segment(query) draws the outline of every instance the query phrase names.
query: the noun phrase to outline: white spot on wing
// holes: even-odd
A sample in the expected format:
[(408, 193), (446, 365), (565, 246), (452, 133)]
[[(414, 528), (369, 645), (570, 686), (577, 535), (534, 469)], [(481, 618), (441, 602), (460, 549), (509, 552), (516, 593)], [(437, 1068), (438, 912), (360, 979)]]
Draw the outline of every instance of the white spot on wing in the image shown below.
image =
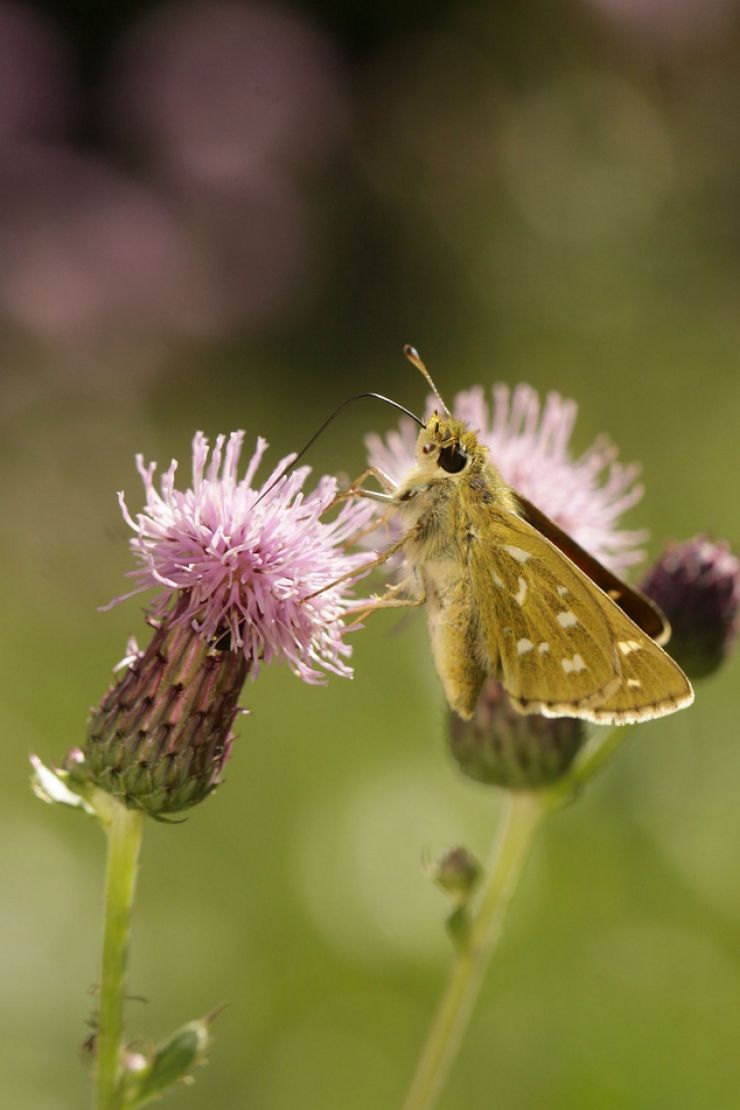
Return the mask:
[(628, 678), (627, 683), (628, 687), (635, 688), (641, 688), (642, 684), (639, 680), (632, 678)]
[(524, 565), (531, 557), (530, 553), (519, 547), (512, 545), (504, 545), (504, 549), (518, 562)]
[(513, 599), (522, 607), (527, 595), (527, 584), (525, 580), (522, 576), (518, 576), (518, 590)]
[(543, 654), (549, 652), (550, 648), (550, 644), (547, 642), (541, 642), (538, 647), (538, 653)]
[(495, 585), (500, 588), (503, 588), (504, 584), (502, 580), (498, 574), (494, 571), (492, 571), (492, 579)]
[(557, 620), (563, 628), (571, 627), (579, 623), (573, 612), (569, 610), (557, 613)]
[(559, 596), (563, 597), (568, 595), (569, 591), (565, 586), (559, 585), (557, 588), (557, 592)]
[(640, 650), (641, 646), (639, 643), (633, 640), (627, 641), (619, 641), (618, 645), (622, 653), (627, 656), (632, 652)]
[(517, 653), (521, 655), (525, 654), (532, 650), (534, 646), (532, 642), (529, 639), (523, 638), (518, 640), (517, 645)]
[(575, 654), (572, 659), (565, 657), (561, 659), (561, 665), (566, 674), (573, 673), (578, 673), (583, 670), (587, 669), (585, 663), (579, 654)]

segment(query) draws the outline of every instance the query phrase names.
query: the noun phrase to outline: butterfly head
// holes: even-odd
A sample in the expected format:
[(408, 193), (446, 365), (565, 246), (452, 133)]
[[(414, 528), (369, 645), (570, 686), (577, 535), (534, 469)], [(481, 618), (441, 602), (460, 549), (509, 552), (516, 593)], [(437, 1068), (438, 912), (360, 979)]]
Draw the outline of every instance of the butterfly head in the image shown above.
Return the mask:
[(476, 435), (461, 421), (457, 420), (446, 414), (434, 411), (427, 420), (417, 439), (416, 459), (419, 469), (429, 475), (438, 478), (463, 476), (480, 469), (485, 462), (485, 449), (479, 443)]

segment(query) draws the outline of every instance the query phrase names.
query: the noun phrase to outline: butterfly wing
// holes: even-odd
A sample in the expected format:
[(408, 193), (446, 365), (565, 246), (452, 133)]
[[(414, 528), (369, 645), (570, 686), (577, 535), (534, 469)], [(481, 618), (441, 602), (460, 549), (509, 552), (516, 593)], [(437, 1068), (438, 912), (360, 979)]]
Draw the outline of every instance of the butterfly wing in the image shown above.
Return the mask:
[(597, 585), (645, 632), (661, 646), (670, 639), (670, 626), (665, 616), (654, 602), (640, 591), (624, 582), (602, 564), (533, 504), (517, 492), (516, 498), (521, 516), (583, 571), (589, 579)]
[(640, 721), (662, 716), (692, 703), (692, 686), (677, 664), (617, 606), (579, 567), (519, 515), (499, 508), (487, 515), (486, 526), (468, 547), (469, 588), (478, 616), (479, 636), (478, 657), (487, 672), (499, 678), (516, 708), (525, 713), (578, 717), (604, 724)]

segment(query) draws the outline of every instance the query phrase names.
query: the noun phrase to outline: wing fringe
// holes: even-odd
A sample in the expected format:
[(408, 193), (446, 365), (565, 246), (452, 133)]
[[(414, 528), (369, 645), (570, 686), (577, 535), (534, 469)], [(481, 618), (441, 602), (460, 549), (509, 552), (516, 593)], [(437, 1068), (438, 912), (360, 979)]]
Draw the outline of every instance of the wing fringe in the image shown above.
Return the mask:
[(616, 725), (638, 723), (663, 717), (691, 705), (694, 700), (694, 689), (689, 686), (689, 691), (684, 695), (673, 696), (648, 705), (621, 710), (613, 709), (600, 709), (592, 703), (599, 700), (602, 690), (586, 699), (573, 702), (545, 702), (540, 700), (524, 701), (509, 694), (510, 702), (516, 710), (523, 715), (538, 714), (549, 718), (568, 717), (583, 719), (601, 725)]

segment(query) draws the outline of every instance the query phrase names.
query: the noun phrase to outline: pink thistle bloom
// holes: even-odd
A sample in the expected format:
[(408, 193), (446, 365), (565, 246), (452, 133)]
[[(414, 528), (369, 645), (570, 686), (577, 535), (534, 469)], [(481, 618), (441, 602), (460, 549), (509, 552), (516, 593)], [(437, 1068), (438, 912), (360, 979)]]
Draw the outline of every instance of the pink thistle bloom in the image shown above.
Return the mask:
[[(544, 512), (595, 557), (617, 572), (645, 557), (639, 546), (646, 540), (646, 532), (618, 528), (619, 516), (641, 499), (643, 488), (636, 480), (640, 469), (634, 464), (625, 466), (617, 461), (617, 449), (602, 436), (578, 458), (571, 457), (569, 442), (577, 414), (577, 403), (549, 392), (543, 406), (536, 391), (523, 383), (511, 390), (506, 385), (498, 384), (492, 387), (493, 409), (491, 413), (481, 385), (455, 395), (451, 412), (478, 433), (505, 481)], [(383, 438), (373, 434), (366, 438), (370, 464), (384, 471), (395, 483), (401, 481), (412, 467), (418, 430), (410, 419), (404, 418), (397, 429)], [(433, 396), (428, 399), (427, 413), (439, 405)]]
[(209, 457), (208, 439), (199, 431), (193, 439), (192, 485), (183, 491), (175, 487), (177, 463), (174, 459), (155, 487), (155, 462), (145, 465), (141, 455), (135, 460), (146, 491), (146, 507), (134, 517), (129, 511), (122, 492), (118, 497), (124, 517), (135, 533), (129, 544), (140, 566), (129, 573), (138, 587), (110, 604), (152, 588), (160, 590), (151, 607), (152, 616), (189, 626), (211, 643), (227, 642), (232, 651), (242, 651), (254, 677), (259, 664), (283, 656), (295, 674), (311, 684), (325, 681), (324, 670), (350, 678), (352, 669), (344, 661), (352, 650), (344, 639), (344, 616), (350, 611), (351, 582), (343, 581), (314, 597), (309, 596), (367, 563), (367, 553), (346, 554), (345, 544), (372, 519), (373, 505), (353, 500), (345, 503), (331, 522), (320, 520), (332, 503), (338, 487), (334, 477), (323, 477), (309, 494), (302, 490), (311, 468), (301, 467), (271, 484), (295, 456), (284, 458), (261, 485), (251, 485), (268, 444), (261, 437), (241, 479), (238, 474), (244, 431), (219, 436)]

